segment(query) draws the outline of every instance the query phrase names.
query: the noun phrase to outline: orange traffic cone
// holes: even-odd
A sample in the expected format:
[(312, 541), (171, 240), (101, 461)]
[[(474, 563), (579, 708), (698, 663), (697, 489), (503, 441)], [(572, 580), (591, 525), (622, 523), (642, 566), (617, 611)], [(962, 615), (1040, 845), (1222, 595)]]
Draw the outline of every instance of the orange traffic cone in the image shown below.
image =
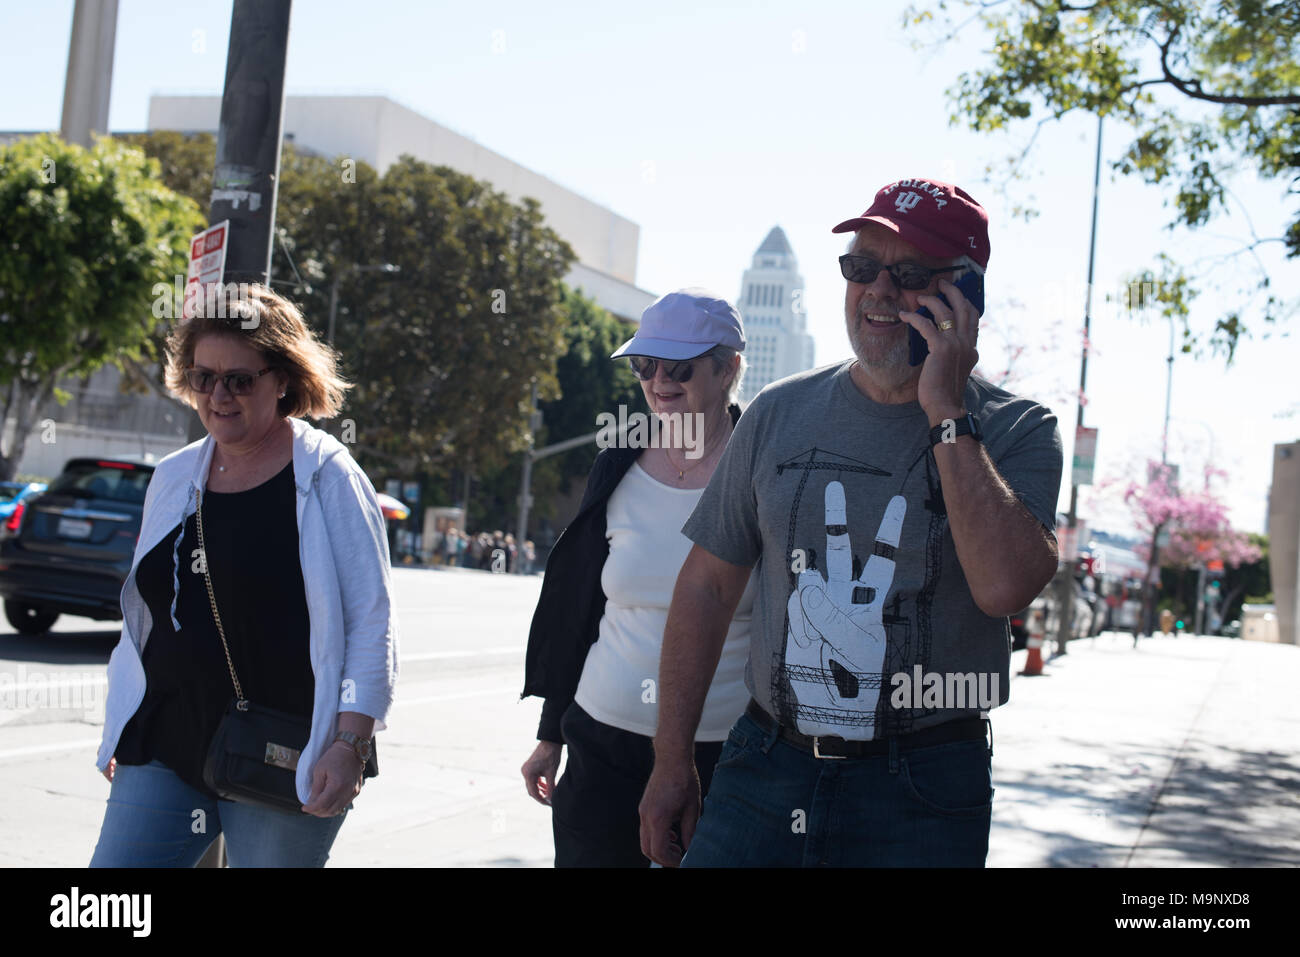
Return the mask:
[(1020, 674), (1024, 676), (1041, 676), (1043, 672), (1042, 649), (1045, 635), (1044, 614), (1042, 609), (1031, 611), (1028, 621), (1027, 656), (1024, 670)]

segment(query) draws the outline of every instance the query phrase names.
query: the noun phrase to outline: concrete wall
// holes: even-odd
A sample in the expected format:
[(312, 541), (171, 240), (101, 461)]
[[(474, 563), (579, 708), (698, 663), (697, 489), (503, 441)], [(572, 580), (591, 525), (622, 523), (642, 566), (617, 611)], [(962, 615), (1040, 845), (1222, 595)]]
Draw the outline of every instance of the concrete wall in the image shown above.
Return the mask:
[(587, 297), (595, 300), (604, 308), (622, 320), (639, 324), (640, 315), (657, 297), (647, 291), (577, 262), (563, 280), (571, 288), (580, 290)]
[(1242, 626), (1241, 637), (1247, 640), (1264, 641), (1278, 643), (1280, 639), (1276, 610), (1274, 605), (1244, 605), (1242, 609)]
[[(52, 478), (59, 474), (67, 460), (74, 457), (124, 455), (160, 458), (187, 443), (186, 435), (193, 415), (189, 410), (149, 392), (142, 394), (122, 391), (122, 374), (110, 363), (95, 371), (85, 382), (74, 379), (63, 379), (58, 385), (70, 394), (65, 405), (52, 398), (39, 410), (15, 474)], [(15, 421), (12, 417), (4, 423), (5, 448), (11, 448)]]
[(1277, 617), (1277, 641), (1297, 645), (1297, 620), (1300, 616), (1300, 442), (1274, 445), (1273, 474), (1269, 505), (1269, 560), (1271, 580)]
[[(103, 428), (56, 422), (53, 432), (54, 442), (42, 442), (42, 430), (38, 428), (29, 438), (14, 475), (39, 477), (46, 482), (58, 476), (69, 459), (80, 457), (112, 457), (117, 456), (142, 457), (149, 461), (155, 462), (188, 443), (182, 438), (171, 438)], [(5, 433), (7, 440), (12, 434), (14, 422), (11, 418), (5, 424)]]
[[(516, 200), (529, 196), (538, 200), (549, 225), (571, 245), (582, 264), (629, 284), (635, 285), (640, 227), (626, 218), (383, 96), (288, 96), (284, 107), (284, 134), (297, 145), (320, 153), (363, 160), (382, 172), (403, 154), (452, 168), (487, 181)], [(217, 131), (220, 111), (220, 96), (154, 96), (150, 98), (149, 125), (150, 130)]]

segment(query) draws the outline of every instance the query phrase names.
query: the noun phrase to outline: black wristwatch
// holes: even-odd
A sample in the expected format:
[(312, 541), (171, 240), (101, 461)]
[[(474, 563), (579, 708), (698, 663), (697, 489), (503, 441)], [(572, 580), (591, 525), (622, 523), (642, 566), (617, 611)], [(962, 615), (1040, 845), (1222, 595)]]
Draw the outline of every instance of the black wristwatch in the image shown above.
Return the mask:
[[(954, 441), (957, 436), (969, 435), (977, 441), (982, 441), (983, 435), (979, 422), (971, 413), (967, 412), (964, 417), (945, 421), (933, 427), (929, 432), (930, 444), (932, 448), (942, 443), (946, 437), (950, 441)], [(952, 421), (951, 427), (947, 424)]]

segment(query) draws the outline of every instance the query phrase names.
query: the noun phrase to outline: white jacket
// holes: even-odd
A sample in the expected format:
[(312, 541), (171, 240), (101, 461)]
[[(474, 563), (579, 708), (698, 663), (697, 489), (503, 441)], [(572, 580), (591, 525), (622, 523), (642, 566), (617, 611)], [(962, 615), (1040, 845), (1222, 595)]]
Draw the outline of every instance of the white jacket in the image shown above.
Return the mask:
[[(315, 686), (310, 738), (297, 767), (296, 785), (299, 798), (306, 803), (310, 795), (312, 770), (323, 752), (333, 743), (339, 711), (358, 712), (376, 719), (375, 731), (383, 729), (392, 701), (397, 672), (397, 625), (394, 612), (385, 525), (373, 485), (339, 441), (299, 419), (291, 419), (300, 561), (310, 619), (309, 646)], [(158, 465), (147, 489), (141, 529), (130, 570), (122, 589), (123, 633), (109, 660), (106, 720), (96, 766), (105, 770), (126, 725), (144, 698), (146, 681), (141, 656), (152, 627), (152, 616), (136, 585), (136, 572), (141, 559), (180, 523), (193, 513), (203, 492), (215, 444), (210, 436), (166, 456)], [(173, 543), (172, 627), (182, 628), (176, 617), (180, 535)]]

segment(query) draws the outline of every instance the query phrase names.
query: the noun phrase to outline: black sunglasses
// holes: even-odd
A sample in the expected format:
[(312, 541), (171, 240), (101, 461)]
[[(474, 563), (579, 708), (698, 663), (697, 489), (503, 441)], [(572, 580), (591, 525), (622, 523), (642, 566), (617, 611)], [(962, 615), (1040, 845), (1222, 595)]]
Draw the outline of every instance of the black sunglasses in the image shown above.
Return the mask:
[(206, 371), (195, 369), (186, 370), (185, 376), (190, 387), (196, 393), (207, 394), (212, 392), (218, 379), (223, 382), (227, 391), (236, 396), (245, 396), (251, 394), (258, 378), (271, 371), (273, 367), (268, 367), (256, 373), (238, 372), (221, 375)]
[[(712, 356), (711, 352), (691, 359), (673, 362), (664, 361), (664, 371), (668, 378), (675, 383), (682, 384), (688, 382), (693, 374), (696, 360)], [(656, 373), (659, 363), (664, 360), (641, 356), (627, 356), (629, 364), (635, 376), (642, 381), (649, 381), (655, 378)]]
[(871, 257), (848, 254), (838, 257), (844, 279), (852, 282), (867, 284), (874, 282), (882, 269), (886, 270), (900, 289), (916, 291), (927, 288), (936, 274), (963, 269), (963, 265), (932, 268), (909, 262), (886, 265)]

